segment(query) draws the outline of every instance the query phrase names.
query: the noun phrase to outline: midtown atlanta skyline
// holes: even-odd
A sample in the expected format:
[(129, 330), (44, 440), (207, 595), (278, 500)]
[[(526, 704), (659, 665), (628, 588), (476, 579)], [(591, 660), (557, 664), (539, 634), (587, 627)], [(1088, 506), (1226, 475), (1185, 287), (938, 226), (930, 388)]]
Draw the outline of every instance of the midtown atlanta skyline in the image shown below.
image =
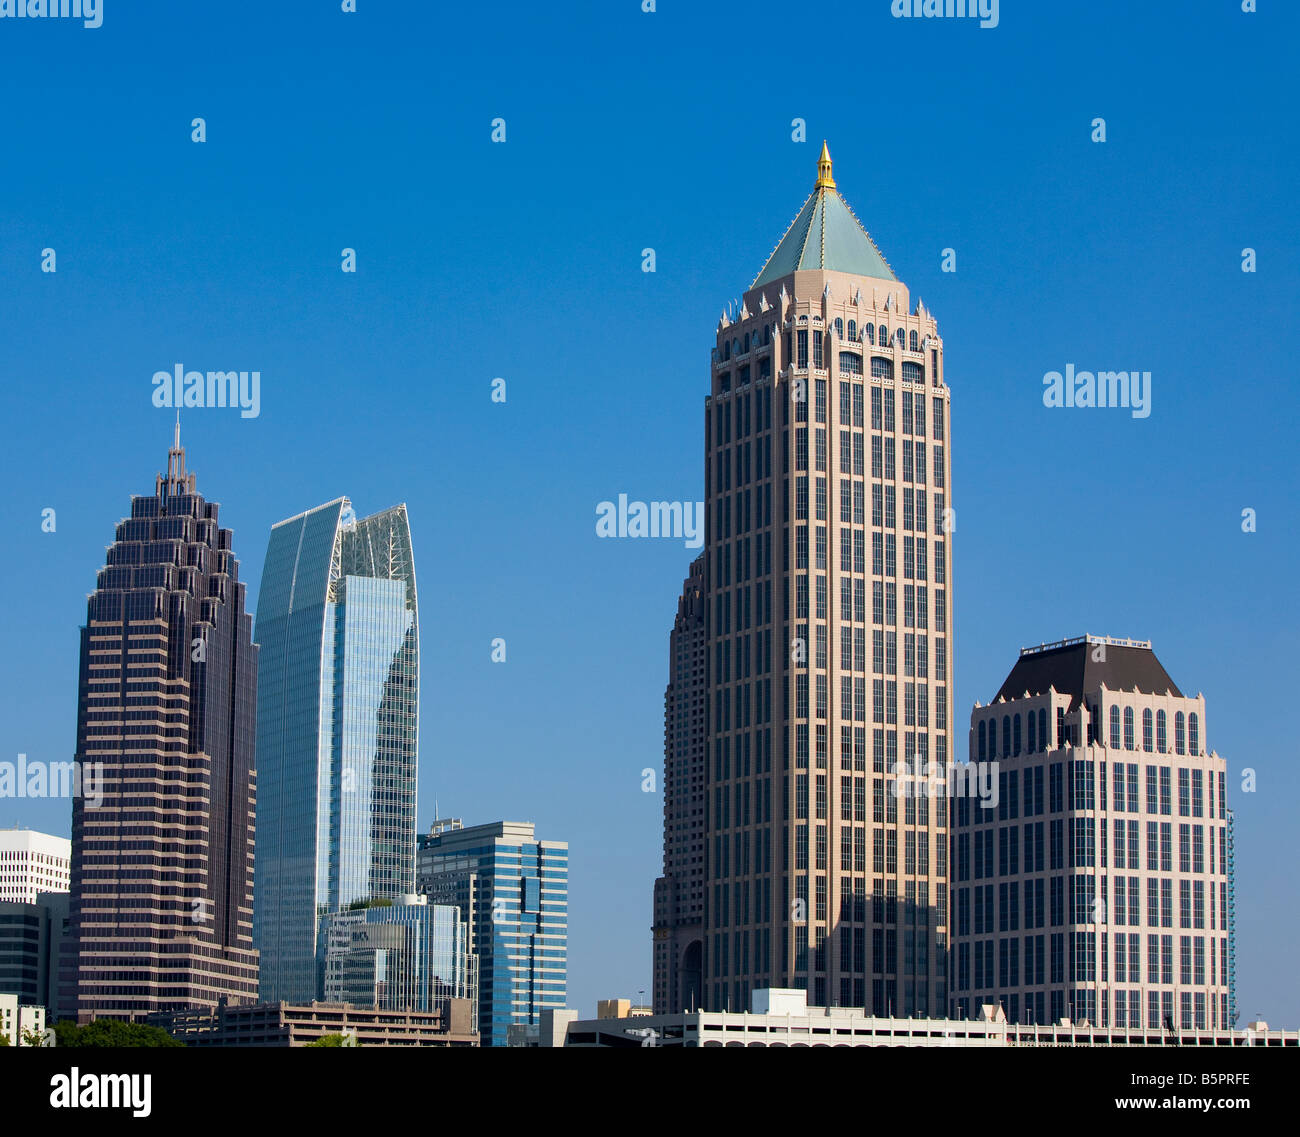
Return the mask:
[[(257, 32), (187, 12), (112, 7), (93, 34), (63, 21), (7, 21), (2, 89), (26, 110), (10, 124), (0, 201), (0, 372), (9, 380), (3, 515), (10, 575), (23, 599), (5, 612), (0, 760), (70, 761), (73, 749), (76, 629), (124, 496), (155, 472), (175, 411), (152, 406), (154, 372), (174, 365), (260, 373), (260, 415), (209, 407), (182, 410), (188, 460), (234, 533), (252, 604), (272, 522), (347, 492), (363, 514), (406, 500), (426, 593), (440, 610), (423, 628), (419, 830), (441, 812), (532, 820), (571, 847), (570, 1005), (650, 988), (648, 884), (658, 874), (662, 797), (642, 791), (642, 769), (661, 768), (666, 632), (691, 555), (680, 540), (602, 540), (593, 530), (598, 502), (700, 500), (703, 355), (718, 317), (791, 219), (824, 136), (855, 207), (910, 288), (941, 316), (952, 383), (957, 503), (953, 718), (992, 696), (1017, 648), (1086, 631), (1149, 638), (1185, 689), (1207, 695), (1237, 817), (1239, 996), (1243, 1017), (1300, 1022), (1300, 991), (1285, 963), (1296, 928), (1292, 808), (1300, 789), (1287, 722), (1296, 602), (1262, 583), (1300, 554), (1288, 422), (1296, 416), (1295, 385), (1257, 379), (1293, 373), (1296, 269), (1284, 252), (1296, 158), (1284, 145), (1289, 13), (1217, 12), (1198, 22), (1105, 2), (1082, 10), (1002, 12), (996, 29), (968, 20), (893, 19), (886, 5), (828, 5), (824, 17), (870, 40), (879, 88), (908, 84), (907, 124), (863, 130), (875, 110), (847, 69), (798, 67), (773, 105), (741, 113), (748, 82), (717, 63), (735, 34), (720, 13), (577, 4), (564, 49), (589, 60), (581, 74), (543, 72), (536, 48), (558, 42), (552, 14), (525, 10), (489, 26), (480, 13), (446, 13), (435, 29), (464, 47), (429, 77), (417, 45), (435, 31), (434, 13), (258, 14)], [(1043, 406), (1044, 375), (1077, 369), (1151, 372), (1151, 413)], [(68, 801), (0, 800), (2, 820), (67, 834)], [(148, 51), (162, 39), (192, 45), (179, 83), (152, 72)], [(1226, 87), (1196, 82), (1225, 59), (1241, 62)], [(756, 3), (749, 17), (761, 28), (784, 10)], [(189, 142), (194, 116), (207, 117), (208, 143)], [(227, 84), (231, 58), (246, 59), (246, 82)], [(58, 273), (39, 271), (44, 247), (58, 249)], [(357, 250), (357, 274), (339, 272), (342, 249)], [(495, 116), (510, 126), (504, 146), (489, 141)], [(1241, 793), (1243, 766), (1256, 770), (1258, 793)], [(1107, 118), (1107, 142), (1090, 141), (1095, 117)], [(1241, 272), (1245, 247), (1258, 250), (1257, 272)], [(490, 662), (495, 637), (507, 642), (506, 663)], [(657, 250), (655, 273), (641, 272), (644, 248)]]

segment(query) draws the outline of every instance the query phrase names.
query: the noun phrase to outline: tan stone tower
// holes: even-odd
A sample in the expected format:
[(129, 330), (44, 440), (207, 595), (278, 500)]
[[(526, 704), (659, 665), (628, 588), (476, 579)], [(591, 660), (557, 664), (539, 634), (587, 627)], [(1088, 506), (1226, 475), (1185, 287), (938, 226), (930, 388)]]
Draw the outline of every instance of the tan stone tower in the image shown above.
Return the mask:
[(707, 538), (704, 570), (706, 701), (705, 774), (705, 890), (703, 1007), (742, 1010), (755, 987), (807, 987), (810, 1003), (865, 1007), (877, 1013), (943, 1015), (947, 1006), (947, 801), (897, 795), (892, 789), (897, 763), (947, 765), (952, 759), (949, 686), (952, 669), (949, 401), (936, 322), (895, 275), (837, 190), (827, 146), (823, 145), (815, 187), (740, 305), (719, 322), (706, 409)]

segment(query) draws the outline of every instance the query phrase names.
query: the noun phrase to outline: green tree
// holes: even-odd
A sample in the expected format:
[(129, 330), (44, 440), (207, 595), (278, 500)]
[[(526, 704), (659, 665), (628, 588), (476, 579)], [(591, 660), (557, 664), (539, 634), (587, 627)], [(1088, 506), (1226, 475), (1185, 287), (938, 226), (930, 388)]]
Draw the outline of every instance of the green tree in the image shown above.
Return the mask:
[(345, 1046), (344, 1037), (341, 1033), (328, 1033), (323, 1035), (318, 1039), (305, 1045), (308, 1047), (329, 1048), (341, 1047)]
[(58, 1047), (125, 1047), (140, 1048), (178, 1047), (185, 1045), (160, 1027), (109, 1019), (98, 1019), (81, 1026), (65, 1019), (54, 1026)]

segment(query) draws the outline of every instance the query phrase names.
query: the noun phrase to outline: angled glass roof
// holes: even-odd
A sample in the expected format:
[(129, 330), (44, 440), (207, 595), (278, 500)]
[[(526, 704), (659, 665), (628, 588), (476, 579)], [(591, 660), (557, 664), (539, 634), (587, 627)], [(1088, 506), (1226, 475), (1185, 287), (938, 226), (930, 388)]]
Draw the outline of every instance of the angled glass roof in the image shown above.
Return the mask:
[(898, 279), (886, 262), (871, 237), (839, 194), (832, 176), (828, 148), (824, 142), (820, 159), (818, 180), (814, 189), (751, 287), (766, 285), (797, 270), (827, 269), (893, 281)]

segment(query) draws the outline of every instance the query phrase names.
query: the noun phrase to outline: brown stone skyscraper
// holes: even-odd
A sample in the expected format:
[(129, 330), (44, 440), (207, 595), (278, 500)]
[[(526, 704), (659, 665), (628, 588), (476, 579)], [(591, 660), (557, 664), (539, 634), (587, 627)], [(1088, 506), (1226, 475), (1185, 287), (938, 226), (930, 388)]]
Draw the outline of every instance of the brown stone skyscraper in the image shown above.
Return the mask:
[(895, 794), (897, 764), (950, 764), (951, 595), (949, 401), (936, 322), (895, 275), (837, 190), (824, 146), (814, 189), (736, 311), (719, 322), (705, 416), (707, 537), (704, 561), (705, 663), (703, 1008), (743, 1010), (754, 987), (804, 987), (813, 1004), (841, 1004), (901, 1015), (942, 1015), (947, 1008), (947, 800)]
[(63, 978), (64, 996), (75, 1001), (78, 1018), (136, 1018), (164, 1009), (215, 1006), (220, 997), (249, 1002), (257, 995), (258, 968), (252, 933), (257, 653), (229, 529), (218, 528), (218, 505), (204, 501), (186, 467), (178, 429), (165, 476), (158, 476), (154, 495), (132, 497), (130, 517), (120, 522), (90, 599), (82, 635), (76, 760), (100, 765), (102, 801), (74, 796), (71, 880), (72, 962)]

